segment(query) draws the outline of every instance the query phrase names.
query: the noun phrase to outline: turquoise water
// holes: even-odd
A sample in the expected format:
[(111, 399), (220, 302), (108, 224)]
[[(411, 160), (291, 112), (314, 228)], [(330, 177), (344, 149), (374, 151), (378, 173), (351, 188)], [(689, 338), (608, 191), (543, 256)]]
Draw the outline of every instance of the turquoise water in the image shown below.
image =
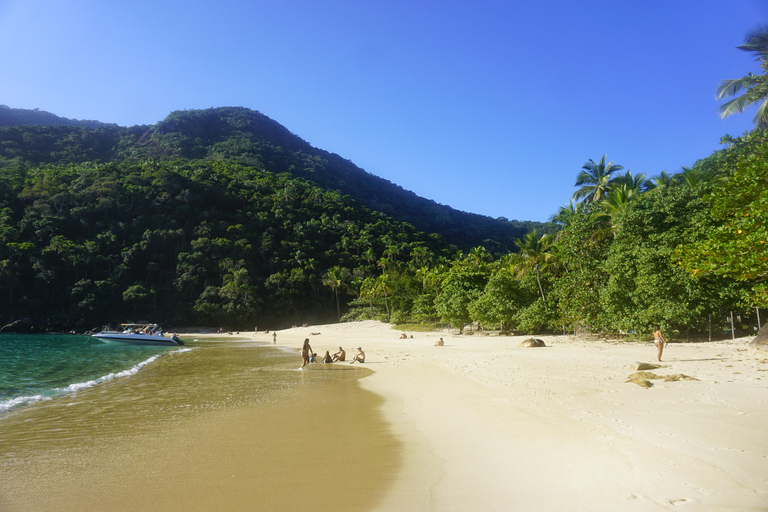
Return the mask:
[(51, 399), (57, 396), (93, 386), (106, 381), (134, 374), (163, 354), (173, 351), (186, 350), (172, 347), (138, 346), (107, 344), (89, 336), (42, 334), (0, 334), (0, 415), (18, 406)]

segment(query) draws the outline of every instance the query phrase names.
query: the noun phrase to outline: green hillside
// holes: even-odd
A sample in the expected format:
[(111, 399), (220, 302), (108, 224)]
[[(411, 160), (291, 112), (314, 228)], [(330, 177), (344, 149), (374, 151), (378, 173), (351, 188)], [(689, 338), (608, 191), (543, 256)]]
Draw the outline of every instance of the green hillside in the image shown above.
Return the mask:
[[(537, 222), (507, 221), (459, 211), (418, 196), (389, 181), (368, 173), (338, 155), (313, 147), (278, 123), (256, 111), (235, 107), (201, 110), (176, 111), (154, 126), (119, 127), (114, 125), (91, 127), (59, 125), (55, 126), (35, 126), (19, 125), (0, 128), (0, 159), (26, 165), (77, 163), (98, 160), (102, 162), (134, 161), (149, 158), (164, 160), (173, 158), (217, 160), (233, 162), (271, 173), (287, 173), (313, 182), (324, 189), (338, 190), (372, 209), (386, 214), (397, 220), (411, 223), (420, 230), (439, 234), (447, 241), (465, 250), (480, 245), (497, 253), (514, 248), (514, 240), (534, 228), (541, 230), (546, 227)], [(0, 127), (7, 123), (8, 110), (0, 108)]]

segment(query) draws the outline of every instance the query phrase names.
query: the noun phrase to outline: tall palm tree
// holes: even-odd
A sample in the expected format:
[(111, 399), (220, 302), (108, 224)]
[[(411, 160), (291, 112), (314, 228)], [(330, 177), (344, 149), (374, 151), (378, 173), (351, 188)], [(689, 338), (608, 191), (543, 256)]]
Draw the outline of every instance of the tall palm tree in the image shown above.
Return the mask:
[(522, 239), (517, 239), (515, 243), (520, 249), (520, 255), (522, 262), (518, 273), (522, 275), (533, 269), (536, 273), (538, 285), (543, 301), (546, 301), (544, 292), (540, 277), (540, 269), (548, 262), (550, 245), (547, 235), (538, 236), (534, 228), (532, 231), (524, 235)]
[[(736, 79), (723, 80), (716, 90), (716, 99), (720, 100), (730, 96), (734, 98), (719, 106), (719, 115), (724, 119), (735, 113), (742, 113), (748, 106), (759, 105), (754, 121), (757, 129), (768, 128), (768, 25), (760, 24), (747, 33), (744, 43), (736, 48), (754, 54), (764, 72), (762, 75), (755, 75), (751, 72), (742, 78)], [(737, 94), (742, 90), (746, 91), (738, 97)]]
[(613, 161), (606, 163), (607, 154), (603, 156), (597, 164), (591, 159), (582, 166), (582, 171), (578, 174), (575, 186), (580, 187), (573, 195), (573, 199), (577, 201), (582, 199), (587, 203), (591, 203), (603, 199), (607, 193), (614, 173), (623, 169), (623, 166), (613, 164)]
[(340, 267), (336, 266), (328, 270), (323, 277), (323, 285), (330, 287), (334, 296), (337, 307), (337, 315), (339, 320), (341, 319), (340, 315), (339, 296), (339, 290), (344, 283), (344, 272)]

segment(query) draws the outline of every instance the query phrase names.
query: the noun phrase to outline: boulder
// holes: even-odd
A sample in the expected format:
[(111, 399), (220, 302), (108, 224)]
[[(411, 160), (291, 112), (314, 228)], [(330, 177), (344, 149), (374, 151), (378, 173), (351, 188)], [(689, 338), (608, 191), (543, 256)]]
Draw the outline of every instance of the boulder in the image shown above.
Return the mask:
[(630, 369), (635, 371), (650, 370), (659, 368), (663, 367), (660, 365), (647, 363), (637, 362), (631, 365), (630, 364)]
[(748, 354), (753, 357), (764, 357), (768, 355), (768, 322), (759, 330), (754, 340), (751, 341), (748, 345)]
[(629, 376), (627, 382), (632, 382), (638, 380), (646, 380), (663, 379), (664, 377), (650, 372), (644, 371), (639, 371), (634, 373)]
[(518, 346), (521, 347), (544, 347), (546, 346), (543, 340), (531, 338), (525, 340)]

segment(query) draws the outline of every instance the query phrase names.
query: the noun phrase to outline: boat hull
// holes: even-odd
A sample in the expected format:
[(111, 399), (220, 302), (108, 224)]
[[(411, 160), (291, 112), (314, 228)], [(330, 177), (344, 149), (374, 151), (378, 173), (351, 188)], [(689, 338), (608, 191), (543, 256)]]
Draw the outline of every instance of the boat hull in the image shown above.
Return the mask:
[(125, 344), (147, 346), (180, 346), (180, 344), (171, 339), (158, 336), (154, 336), (134, 334), (127, 334), (117, 333), (113, 334), (107, 333), (98, 333), (91, 336), (101, 340), (102, 342), (110, 344)]

